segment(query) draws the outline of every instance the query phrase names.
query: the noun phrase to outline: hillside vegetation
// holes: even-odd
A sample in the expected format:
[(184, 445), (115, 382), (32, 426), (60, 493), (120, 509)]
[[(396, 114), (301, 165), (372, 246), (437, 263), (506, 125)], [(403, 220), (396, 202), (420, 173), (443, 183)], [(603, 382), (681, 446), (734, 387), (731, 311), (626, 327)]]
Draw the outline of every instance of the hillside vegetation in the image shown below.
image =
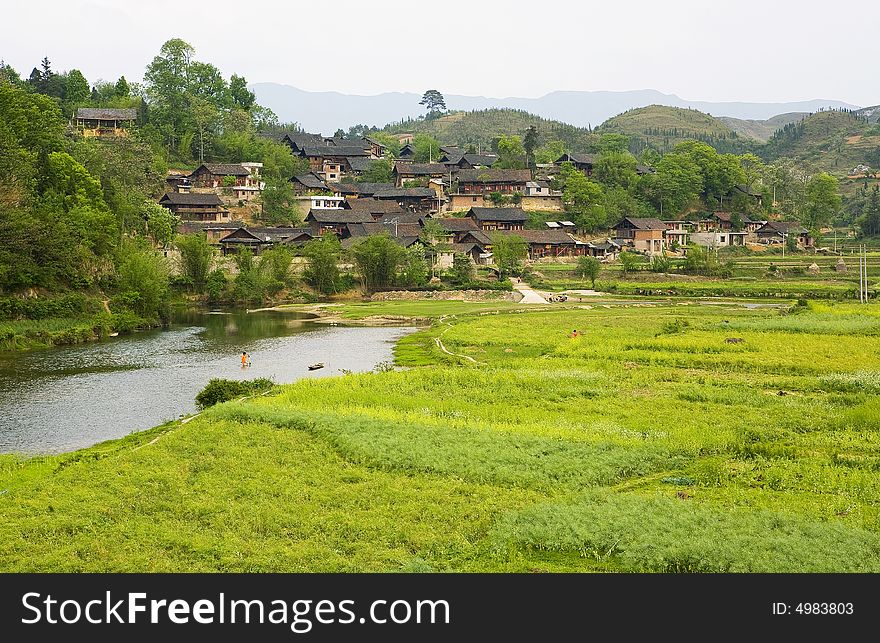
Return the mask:
[(874, 167), (880, 167), (880, 127), (866, 122), (864, 117), (855, 112), (824, 111), (810, 115), (798, 122), (786, 126), (772, 137), (762, 151), (762, 155), (771, 160), (786, 157), (804, 165), (810, 171), (825, 171), (839, 176), (845, 175), (857, 165), (864, 164)]
[(741, 137), (727, 125), (710, 115), (696, 110), (656, 105), (630, 110), (607, 120), (597, 129), (597, 133), (619, 133), (630, 137), (631, 152), (637, 153), (649, 147), (661, 152), (669, 151), (677, 144), (685, 140), (696, 140), (706, 142), (721, 152), (744, 152), (752, 146), (751, 142)]
[(789, 124), (798, 122), (810, 114), (803, 112), (792, 112), (778, 115), (766, 120), (749, 120), (723, 116), (716, 118), (742, 137), (753, 139), (765, 144), (776, 132)]
[(595, 150), (596, 137), (590, 130), (557, 121), (545, 119), (521, 110), (505, 109), (490, 109), (470, 112), (453, 112), (437, 118), (429, 119), (408, 119), (386, 126), (385, 131), (392, 133), (419, 133), (428, 134), (445, 144), (467, 147), (471, 145), (487, 150), (502, 136), (521, 135), (532, 125), (537, 128), (539, 138), (542, 142), (558, 140), (565, 144), (565, 149), (574, 152), (587, 152)]

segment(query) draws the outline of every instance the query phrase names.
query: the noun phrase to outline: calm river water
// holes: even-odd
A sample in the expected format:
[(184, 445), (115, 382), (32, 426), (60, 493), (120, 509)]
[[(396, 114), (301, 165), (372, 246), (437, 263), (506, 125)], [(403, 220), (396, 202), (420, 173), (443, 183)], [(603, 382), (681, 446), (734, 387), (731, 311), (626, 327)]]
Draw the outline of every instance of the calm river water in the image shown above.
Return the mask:
[[(243, 312), (218, 314), (189, 312), (179, 314), (169, 330), (138, 333), (89, 344), (18, 353), (0, 353), (0, 452), (49, 453), (73, 450), (149, 428), (195, 410), (194, 397), (211, 378), (247, 379), (268, 377), (281, 384), (302, 378), (338, 375), (341, 369), (366, 372), (381, 362), (392, 359), (393, 342), (414, 329), (399, 327), (347, 327), (316, 324), (295, 313), (269, 311), (247, 314)], [(241, 369), (239, 357), (244, 350), (251, 355), (251, 368)], [(309, 372), (307, 365), (324, 361), (325, 368)]]

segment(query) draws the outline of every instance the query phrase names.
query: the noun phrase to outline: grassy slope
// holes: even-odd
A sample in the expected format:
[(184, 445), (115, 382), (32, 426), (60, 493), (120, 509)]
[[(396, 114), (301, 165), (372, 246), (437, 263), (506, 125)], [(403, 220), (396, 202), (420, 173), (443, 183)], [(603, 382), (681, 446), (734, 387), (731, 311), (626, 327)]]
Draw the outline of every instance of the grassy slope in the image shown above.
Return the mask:
[(387, 126), (386, 130), (397, 133), (401, 132), (424, 133), (430, 134), (445, 144), (466, 147), (470, 145), (482, 145), (483, 150), (489, 150), (492, 143), (503, 134), (523, 136), (528, 127), (534, 125), (538, 130), (540, 144), (553, 140), (562, 140), (571, 151), (578, 152), (590, 151), (595, 143), (595, 137), (587, 129), (552, 120), (545, 119), (521, 110), (503, 109), (490, 109), (470, 112), (456, 112), (433, 120), (411, 120)]
[(661, 151), (667, 151), (683, 140), (694, 139), (705, 140), (725, 151), (733, 151), (746, 146), (749, 142), (742, 139), (729, 127), (720, 120), (702, 112), (695, 110), (656, 105), (630, 110), (607, 120), (597, 129), (598, 133), (610, 132), (624, 134), (644, 146), (644, 144)]
[(809, 114), (802, 112), (792, 112), (778, 115), (765, 120), (740, 119), (732, 117), (718, 117), (718, 120), (742, 137), (753, 139), (763, 143), (770, 139), (776, 131), (788, 124), (798, 122)]
[[(880, 309), (849, 304), (784, 317), (773, 311), (691, 306), (559, 308), (468, 315), (405, 338), (399, 347), (398, 360), (425, 368), (304, 381), (282, 388), (277, 395), (220, 405), (185, 425), (173, 424), (75, 454), (26, 462), (0, 458), (0, 559), (1, 570), (536, 570), (879, 570), (877, 424), (880, 417)], [(469, 365), (438, 350), (436, 336), (453, 352), (470, 355), (483, 365)], [(575, 326), (587, 334), (573, 341), (566, 335)]]
[(771, 138), (766, 149), (767, 155), (771, 158), (787, 157), (803, 164), (809, 169), (815, 171), (827, 171), (838, 176), (844, 176), (854, 167), (862, 163), (873, 166), (878, 164), (875, 158), (880, 159), (880, 134), (868, 135), (869, 130), (876, 129), (860, 118), (852, 114), (835, 111), (825, 111), (810, 115), (803, 121), (805, 128), (804, 134), (793, 140), (780, 135)]

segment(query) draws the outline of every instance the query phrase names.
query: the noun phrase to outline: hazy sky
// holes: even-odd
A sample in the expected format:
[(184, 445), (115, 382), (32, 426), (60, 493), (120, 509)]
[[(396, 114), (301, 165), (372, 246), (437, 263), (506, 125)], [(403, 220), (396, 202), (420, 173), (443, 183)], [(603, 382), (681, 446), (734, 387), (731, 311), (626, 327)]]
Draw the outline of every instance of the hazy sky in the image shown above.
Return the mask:
[(845, 11), (829, 0), (721, 0), (628, 0), (529, 2), (514, 0), (403, 0), (259, 1), (101, 0), (26, 0), (5, 3), (0, 18), (0, 56), (24, 76), (47, 54), (57, 71), (78, 67), (89, 80), (141, 79), (145, 66), (167, 38), (180, 37), (196, 47), (196, 58), (216, 64), (226, 76), (237, 72), (252, 82), (278, 82), (309, 90), (336, 90), (347, 93), (372, 94), (388, 91), (422, 91), (430, 85), (448, 94), (537, 97), (553, 90), (606, 90), (655, 89), (693, 100), (787, 101), (818, 98), (844, 100), (861, 106), (880, 104), (880, 75), (876, 70), (880, 12), (870, 2), (850, 4)]

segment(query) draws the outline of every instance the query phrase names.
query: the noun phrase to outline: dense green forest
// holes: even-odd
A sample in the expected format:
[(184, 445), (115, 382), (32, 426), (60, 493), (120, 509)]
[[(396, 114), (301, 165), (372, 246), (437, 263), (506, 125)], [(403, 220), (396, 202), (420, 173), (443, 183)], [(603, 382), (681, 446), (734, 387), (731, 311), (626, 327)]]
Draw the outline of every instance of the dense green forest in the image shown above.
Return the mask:
[[(272, 113), (256, 104), (244, 78), (233, 75), (227, 82), (215, 66), (195, 60), (193, 48), (181, 40), (169, 40), (146, 68), (143, 86), (128, 82), (123, 76), (114, 83), (98, 83), (92, 87), (78, 69), (57, 73), (46, 58), (24, 79), (8, 65), (0, 65), (0, 323), (5, 320), (3, 341), (21, 330), (12, 326), (12, 320), (27, 321), (29, 334), (54, 342), (52, 335), (77, 328), (73, 336), (59, 338), (66, 342), (119, 330), (160, 324), (167, 316), (172, 267), (160, 251), (173, 243), (176, 220), (155, 202), (169, 167), (194, 167), (199, 161), (262, 161), (268, 190), (282, 192), (276, 207), (283, 209), (289, 177), (304, 166), (286, 147), (259, 132), (281, 127)], [(106, 140), (77, 136), (69, 125), (77, 107), (135, 107), (139, 124), (128, 137)], [(43, 321), (63, 319), (66, 323)]]

